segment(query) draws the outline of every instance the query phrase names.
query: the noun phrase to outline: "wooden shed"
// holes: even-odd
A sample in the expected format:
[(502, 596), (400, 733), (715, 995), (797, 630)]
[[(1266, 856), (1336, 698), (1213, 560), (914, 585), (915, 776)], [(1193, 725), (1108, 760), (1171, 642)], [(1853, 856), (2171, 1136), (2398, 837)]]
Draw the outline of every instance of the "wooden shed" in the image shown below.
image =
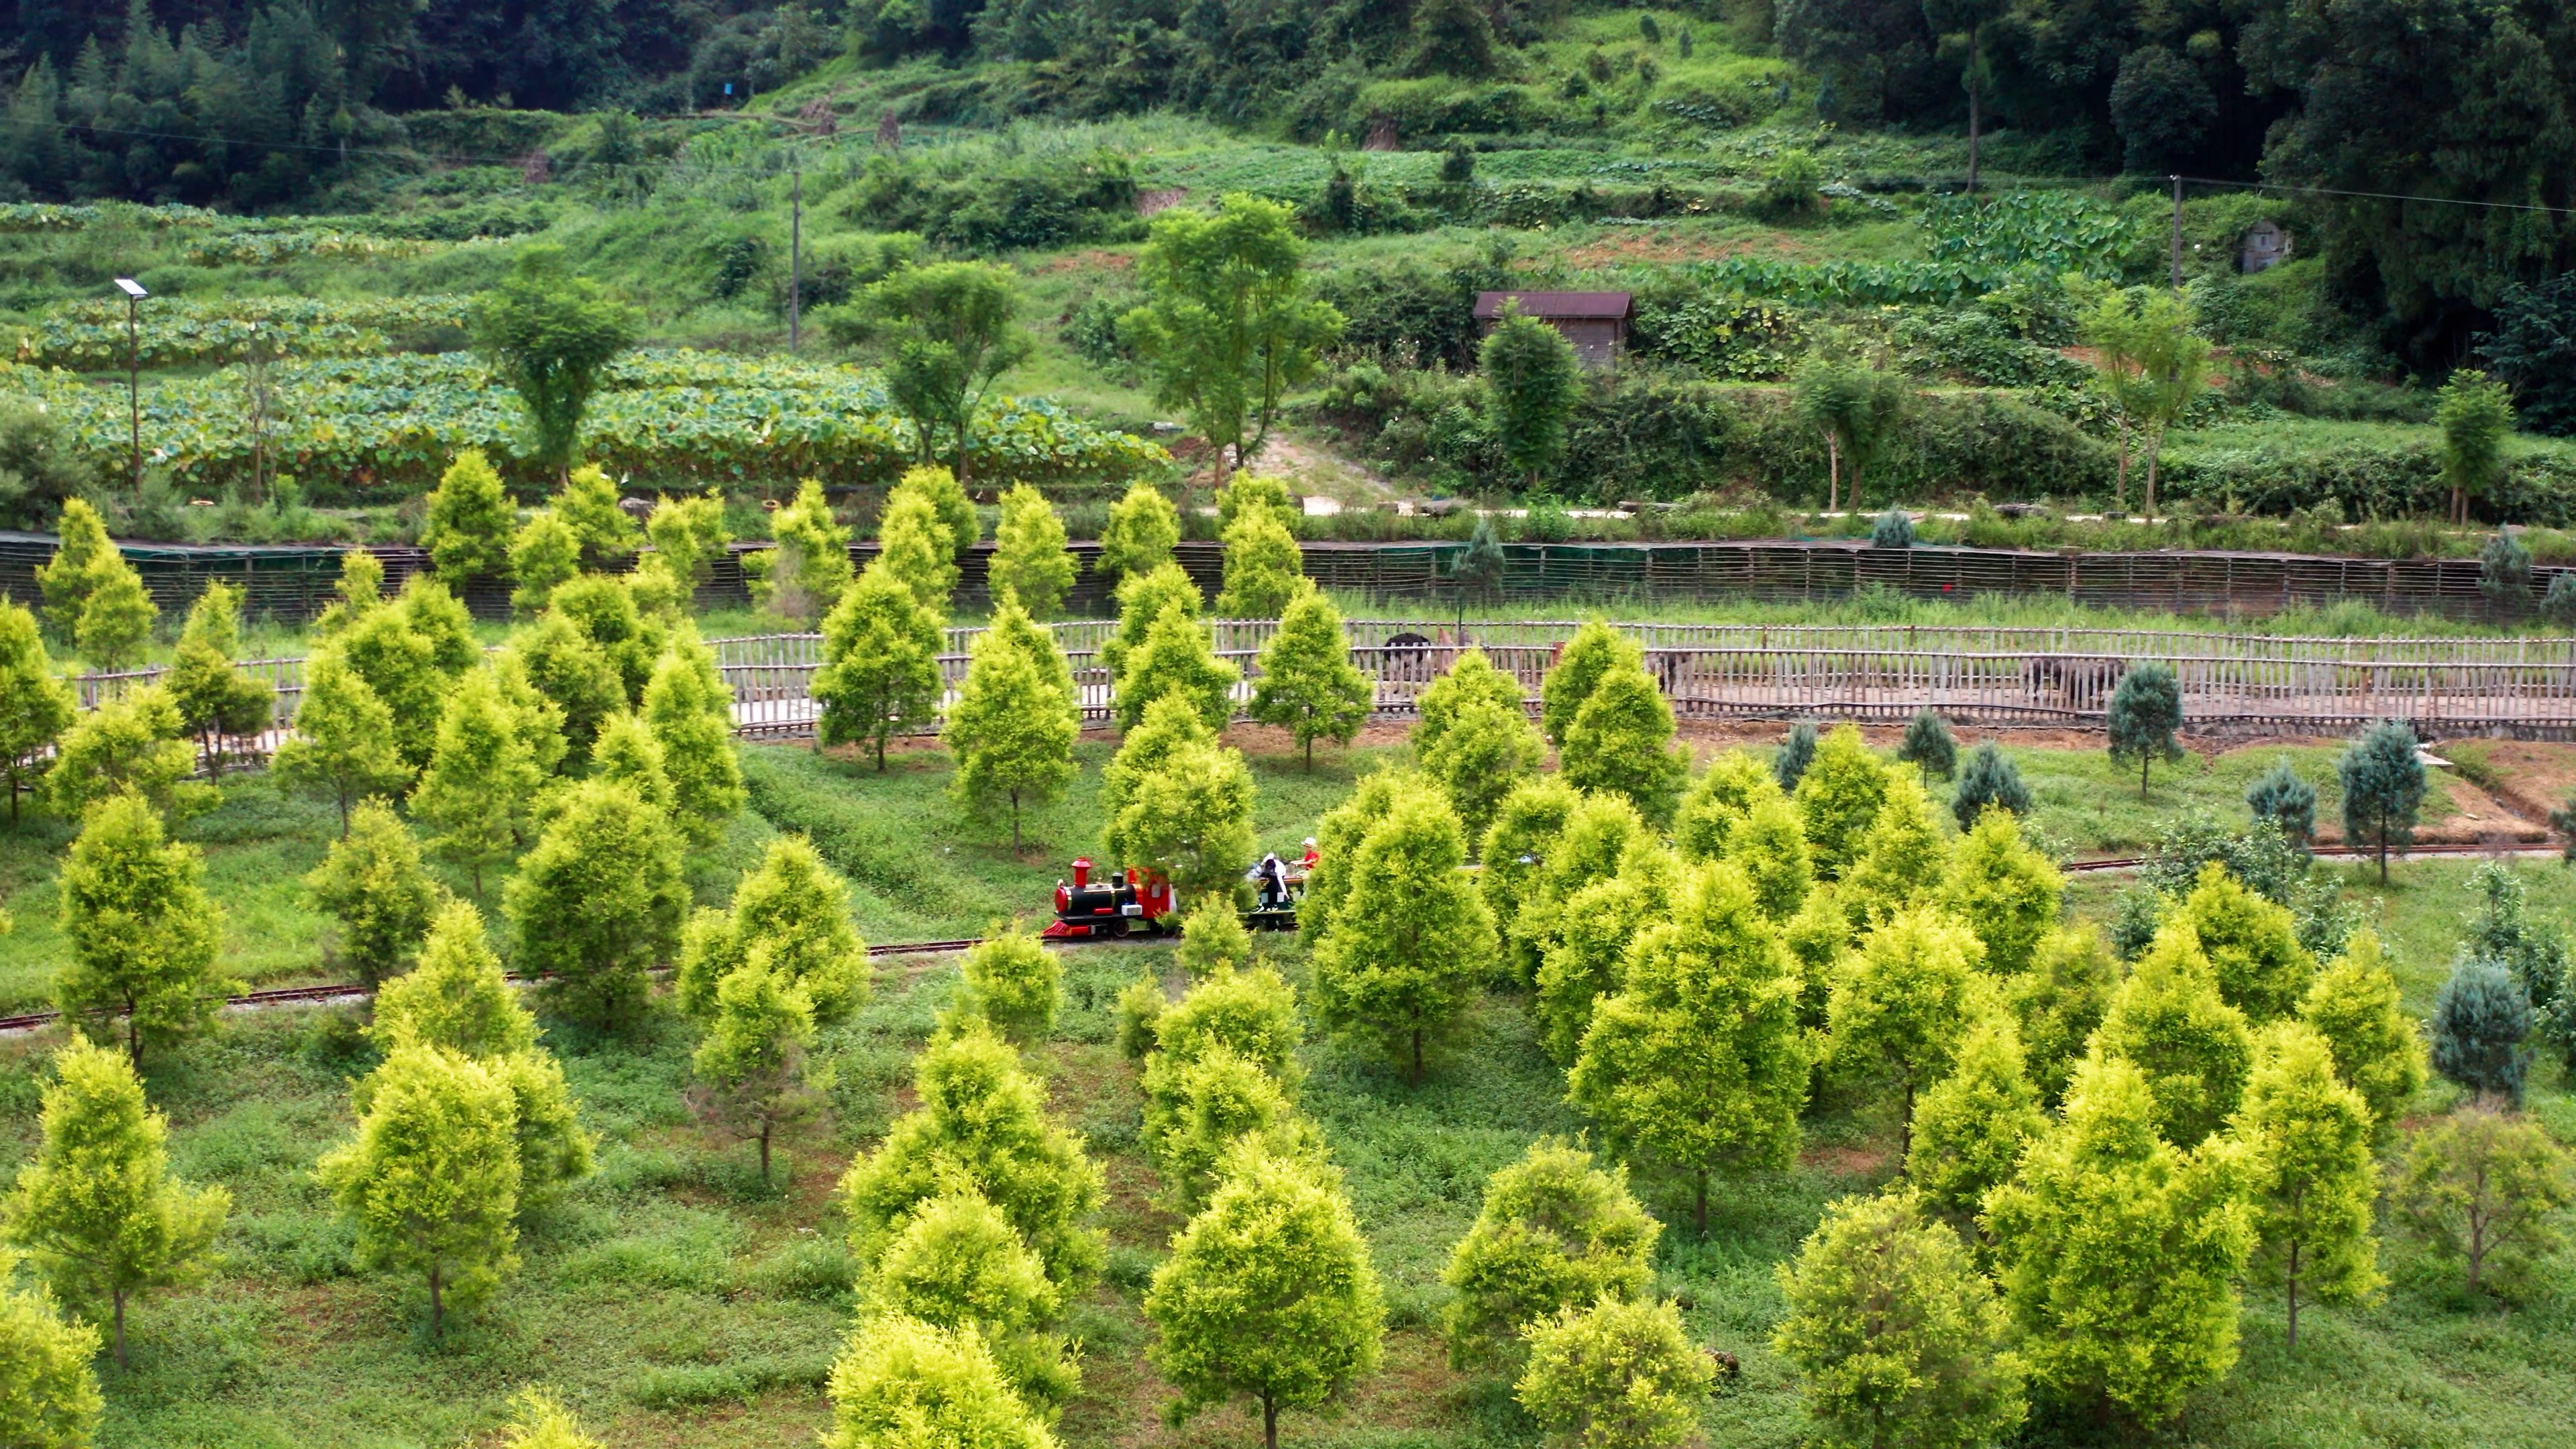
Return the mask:
[(1489, 331), (1506, 303), (1516, 303), (1520, 312), (1548, 323), (1569, 339), (1584, 365), (1601, 369), (1614, 365), (1626, 344), (1635, 306), (1629, 292), (1488, 291), (1479, 293), (1473, 310), (1481, 332)]

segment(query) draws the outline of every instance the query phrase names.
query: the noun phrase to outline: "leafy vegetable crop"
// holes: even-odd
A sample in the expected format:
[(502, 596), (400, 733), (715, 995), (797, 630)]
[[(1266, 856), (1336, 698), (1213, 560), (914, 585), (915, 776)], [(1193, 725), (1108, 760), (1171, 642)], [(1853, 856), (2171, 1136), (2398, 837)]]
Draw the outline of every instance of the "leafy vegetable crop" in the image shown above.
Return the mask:
[[(584, 455), (612, 473), (691, 484), (812, 477), (838, 484), (884, 481), (915, 459), (914, 429), (889, 409), (880, 378), (870, 370), (686, 351), (634, 353), (614, 364), (585, 425)], [(270, 456), (317, 491), (393, 494), (426, 491), (462, 447), (483, 446), (523, 484), (545, 481), (511, 458), (519, 423), (515, 399), (469, 354), (280, 362), (269, 369), (272, 398)], [(1004, 398), (989, 402), (977, 424), (975, 474), (983, 480), (1115, 481), (1168, 461), (1162, 448), (1145, 439), (1101, 428), (1044, 399)], [(159, 384), (143, 393), (142, 432), (148, 461), (186, 488), (209, 491), (248, 477), (252, 453), (246, 390), (239, 367)], [(64, 418), (75, 449), (107, 468), (125, 456), (127, 428), (123, 389), (93, 385), (61, 369), (0, 364), (0, 394), (33, 395)]]
[[(141, 361), (149, 367), (241, 361), (257, 341), (275, 358), (368, 356), (387, 350), (388, 335), (464, 325), (470, 299), (459, 294), (335, 301), (304, 298), (253, 298), (204, 303), (183, 299), (152, 299), (141, 306), (137, 339)], [(128, 356), (126, 305), (119, 299), (100, 299), (63, 304), (49, 310), (19, 343), (18, 361), (86, 370), (123, 366)]]

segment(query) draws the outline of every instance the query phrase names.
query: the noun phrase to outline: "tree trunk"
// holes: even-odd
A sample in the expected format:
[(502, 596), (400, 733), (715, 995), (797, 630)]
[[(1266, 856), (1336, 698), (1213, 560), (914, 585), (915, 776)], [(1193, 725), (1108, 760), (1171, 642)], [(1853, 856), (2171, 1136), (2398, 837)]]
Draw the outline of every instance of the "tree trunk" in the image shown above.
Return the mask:
[(768, 1186), (771, 1180), (771, 1143), (773, 1124), (765, 1118), (757, 1137), (760, 1173), (764, 1187)]
[(1967, 192), (1972, 196), (1978, 189), (1981, 133), (1981, 93), (1976, 70), (1977, 62), (1978, 36), (1973, 30), (1970, 35), (1970, 47), (1968, 63), (1968, 89), (1970, 112)]
[(115, 1359), (121, 1369), (129, 1366), (125, 1318), (125, 1310), (127, 1294), (124, 1288), (120, 1287), (113, 1291), (113, 1332)]
[(2161, 446), (2166, 431), (2162, 426), (2155, 430), (2148, 455), (2144, 500), (2146, 516), (2149, 522), (2153, 522), (2157, 515), (2157, 491)]
[(143, 1043), (139, 1030), (134, 1002), (129, 995), (126, 1005), (126, 1033), (130, 1064), (139, 1075), (143, 1060)]
[[(876, 738), (876, 769), (880, 774), (886, 771), (886, 755), (887, 737), (885, 733), (881, 731)], [(818, 731), (818, 743), (820, 737)]]
[(1265, 1391), (1261, 1394), (1265, 1449), (1277, 1449), (1276, 1406), (1275, 1399), (1271, 1393)]
[(1828, 430), (1829, 482), (1828, 512), (1838, 511), (1840, 507), (1839, 478), (1839, 457), (1838, 440), (1832, 431)]
[(2141, 795), (2142, 799), (2147, 797), (2149, 786), (2149, 772), (2151, 764), (2151, 755), (2142, 749), (2141, 756)]
[(1009, 793), (1012, 806), (1013, 850), (1015, 858), (1022, 852), (1023, 844), (1020, 799), (1020, 792), (1015, 789)]
[(1313, 737), (1309, 737), (1303, 741), (1304, 748), (1305, 772), (1311, 775), (1313, 766)]
[(2115, 488), (2115, 507), (2121, 515), (2126, 515), (2126, 483), (2130, 467), (2130, 421), (2124, 408), (2119, 417), (2119, 446)]
[(346, 840), (349, 827), (349, 801), (347, 788), (345, 784), (339, 789), (337, 799), (340, 823), (340, 838)]
[(1900, 1149), (1899, 1160), (1900, 1166), (1910, 1156), (1911, 1122), (1915, 1107), (1916, 1087), (1910, 1073), (1903, 1088), (1903, 1115), (1900, 1126)]
[(2294, 1240), (2290, 1245), (2288, 1271), (2286, 1286), (2287, 1296), (2287, 1348), (2294, 1352), (2297, 1346), (2299, 1302), (2298, 1293), (2299, 1255), (2300, 1245)]
[(2383, 886), (2387, 885), (2389, 880), (2388, 865), (2388, 833), (2383, 829), (2379, 835), (2377, 851), (2379, 870)]
[(442, 1271), (440, 1266), (432, 1264), (429, 1274), (429, 1284), (432, 1309), (432, 1334), (434, 1338), (439, 1337), (443, 1329)]

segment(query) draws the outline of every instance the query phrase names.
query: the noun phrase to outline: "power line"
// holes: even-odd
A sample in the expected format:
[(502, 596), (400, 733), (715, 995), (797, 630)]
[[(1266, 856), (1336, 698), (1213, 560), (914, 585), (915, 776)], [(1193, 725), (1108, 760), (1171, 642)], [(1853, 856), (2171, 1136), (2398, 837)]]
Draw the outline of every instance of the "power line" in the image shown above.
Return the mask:
[(2177, 177), (2179, 181), (2192, 185), (2263, 191), (2280, 191), (2300, 194), (2386, 200), (2576, 216), (2576, 208), (2527, 203), (2507, 203), (2400, 193), (2388, 193), (2258, 182), (2243, 182), (2193, 177)]

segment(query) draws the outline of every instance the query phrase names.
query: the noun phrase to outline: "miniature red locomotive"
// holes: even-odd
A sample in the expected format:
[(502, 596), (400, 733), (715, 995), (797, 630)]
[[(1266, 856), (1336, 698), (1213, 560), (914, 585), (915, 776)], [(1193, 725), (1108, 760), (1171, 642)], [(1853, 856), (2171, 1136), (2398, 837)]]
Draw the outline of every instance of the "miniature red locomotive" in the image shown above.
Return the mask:
[(1122, 936), (1139, 932), (1161, 933), (1178, 930), (1177, 893), (1161, 873), (1142, 868), (1110, 872), (1099, 883), (1093, 880), (1094, 863), (1086, 857), (1072, 861), (1072, 882), (1059, 881), (1054, 894), (1055, 919), (1042, 933), (1044, 937), (1083, 939)]
[[(1102, 939), (1177, 932), (1180, 926), (1178, 891), (1160, 871), (1136, 866), (1094, 880), (1095, 863), (1086, 857), (1071, 861), (1072, 881), (1059, 880), (1053, 899), (1055, 919), (1041, 933), (1051, 939)], [(1314, 842), (1309, 840), (1304, 858), (1290, 862), (1269, 854), (1245, 873), (1255, 905), (1241, 916), (1249, 929), (1294, 930), (1307, 876), (1315, 861)]]

